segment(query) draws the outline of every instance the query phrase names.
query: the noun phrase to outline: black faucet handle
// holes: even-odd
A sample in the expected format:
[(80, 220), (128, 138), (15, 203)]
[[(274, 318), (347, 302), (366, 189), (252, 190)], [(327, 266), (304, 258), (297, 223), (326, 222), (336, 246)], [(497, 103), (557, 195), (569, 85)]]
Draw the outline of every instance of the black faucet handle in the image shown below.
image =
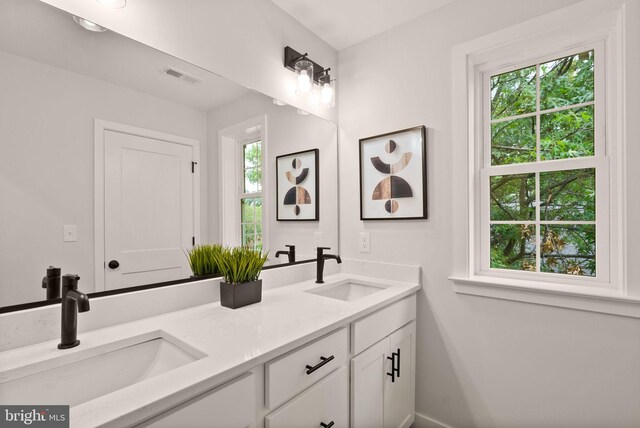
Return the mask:
[(322, 257), (324, 254), (324, 250), (329, 250), (332, 248), (328, 247), (319, 247), (321, 246), (317, 247), (317, 255), (318, 257)]
[(62, 278), (62, 286), (69, 289), (76, 290), (78, 286), (78, 282), (80, 278), (78, 275), (74, 274), (64, 274)]
[(295, 249), (295, 245), (286, 245), (285, 243), (285, 247), (292, 249)]

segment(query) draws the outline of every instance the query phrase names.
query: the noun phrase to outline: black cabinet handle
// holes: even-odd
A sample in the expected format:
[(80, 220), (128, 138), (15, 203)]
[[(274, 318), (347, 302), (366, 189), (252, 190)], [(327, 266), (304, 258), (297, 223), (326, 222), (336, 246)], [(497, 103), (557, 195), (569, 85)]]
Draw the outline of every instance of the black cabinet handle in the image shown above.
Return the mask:
[(388, 355), (387, 359), (392, 361), (391, 362), (393, 363), (390, 364), (392, 365), (390, 374), (388, 371), (386, 375), (391, 376), (392, 380), (392, 382), (395, 382), (395, 353), (392, 353), (392, 356), (389, 357)]
[(111, 269), (117, 269), (119, 266), (119, 262), (116, 260), (112, 260), (108, 263), (108, 267)]
[(326, 424), (322, 422), (320, 424), (321, 427), (324, 428), (330, 428), (334, 426), (334, 421), (332, 421), (327, 424)]
[[(392, 353), (392, 356), (386, 358), (392, 361), (392, 364), (391, 373), (387, 373), (387, 375), (392, 377), (392, 383), (394, 383), (396, 379), (400, 377), (400, 348), (398, 348), (397, 351)], [(397, 360), (397, 367), (396, 364), (396, 358)]]
[(332, 356), (326, 358), (321, 356), (320, 358), (321, 360), (318, 364), (314, 366), (306, 365), (306, 370), (307, 368), (306, 374), (309, 375), (334, 359), (334, 355), (330, 355)]

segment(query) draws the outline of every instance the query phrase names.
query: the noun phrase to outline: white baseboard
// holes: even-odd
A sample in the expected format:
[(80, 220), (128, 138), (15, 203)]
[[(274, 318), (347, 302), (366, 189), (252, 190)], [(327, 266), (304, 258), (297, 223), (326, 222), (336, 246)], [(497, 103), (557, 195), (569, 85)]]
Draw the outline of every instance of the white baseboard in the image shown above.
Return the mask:
[(439, 421), (424, 415), (417, 413), (415, 415), (415, 421), (412, 428), (452, 428), (452, 427)]

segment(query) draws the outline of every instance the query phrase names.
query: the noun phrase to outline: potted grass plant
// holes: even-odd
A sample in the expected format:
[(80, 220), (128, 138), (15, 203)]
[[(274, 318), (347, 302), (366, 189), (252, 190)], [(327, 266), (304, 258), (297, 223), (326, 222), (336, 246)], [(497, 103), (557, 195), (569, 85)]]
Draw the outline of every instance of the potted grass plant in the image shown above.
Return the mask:
[(210, 276), (219, 274), (220, 272), (217, 262), (218, 256), (224, 249), (220, 244), (206, 244), (196, 246), (188, 252), (188, 259), (194, 277)]
[(233, 248), (224, 248), (216, 257), (218, 267), (224, 280), (220, 285), (220, 293), (221, 305), (233, 309), (260, 302), (262, 295), (262, 280), (258, 279), (263, 266), (267, 259), (268, 254), (246, 247), (235, 247)]

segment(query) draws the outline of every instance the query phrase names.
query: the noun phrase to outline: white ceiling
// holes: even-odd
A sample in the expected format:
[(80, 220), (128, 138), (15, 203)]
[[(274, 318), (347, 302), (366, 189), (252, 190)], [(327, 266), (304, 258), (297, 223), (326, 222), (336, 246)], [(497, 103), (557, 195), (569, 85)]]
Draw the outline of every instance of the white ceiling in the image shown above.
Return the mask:
[[(246, 88), (219, 76), (123, 36), (112, 32), (94, 33), (85, 30), (75, 23), (71, 15), (35, 0), (0, 0), (0, 50), (60, 68), (195, 108), (207, 111), (228, 103), (249, 92)], [(161, 70), (168, 66), (200, 79), (201, 84), (193, 85), (162, 74)]]
[(367, 39), (450, 3), (456, 0), (306, 0), (271, 0), (278, 6), (334, 48), (340, 50)]

